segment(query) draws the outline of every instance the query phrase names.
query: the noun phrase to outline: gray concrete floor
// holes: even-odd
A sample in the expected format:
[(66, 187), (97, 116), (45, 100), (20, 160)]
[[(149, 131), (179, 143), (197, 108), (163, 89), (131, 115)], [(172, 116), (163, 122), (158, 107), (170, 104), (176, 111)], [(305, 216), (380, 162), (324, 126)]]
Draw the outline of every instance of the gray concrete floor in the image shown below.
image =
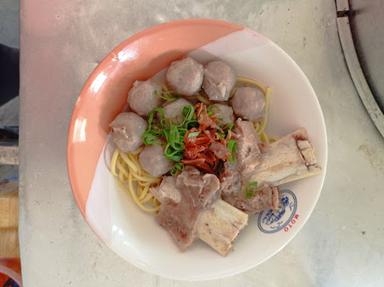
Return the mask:
[[(9, 46), (19, 48), (19, 0), (0, 0), (0, 43)], [(18, 125), (19, 121), (19, 98), (17, 97), (4, 105), (0, 107), (0, 126), (5, 125)], [(0, 165), (0, 180), (5, 179), (9, 179), (13, 180), (17, 179), (18, 175), (18, 166), (4, 166)], [(1, 85), (1, 78), (0, 83)]]

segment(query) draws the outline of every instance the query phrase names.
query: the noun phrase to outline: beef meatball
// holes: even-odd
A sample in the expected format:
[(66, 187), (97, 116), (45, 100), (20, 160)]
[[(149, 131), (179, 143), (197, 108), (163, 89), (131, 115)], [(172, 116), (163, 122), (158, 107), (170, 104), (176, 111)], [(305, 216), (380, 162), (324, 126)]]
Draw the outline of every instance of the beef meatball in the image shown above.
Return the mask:
[(129, 106), (133, 111), (142, 116), (146, 116), (148, 113), (161, 104), (161, 100), (160, 96), (161, 92), (161, 86), (150, 79), (146, 81), (135, 81), (131, 89), (128, 94), (128, 102)]
[(203, 88), (211, 101), (226, 101), (229, 99), (231, 91), (236, 83), (236, 78), (235, 74), (233, 70), (229, 65), (222, 61), (212, 61), (207, 64), (204, 70), (204, 77)]
[(265, 105), (265, 99), (263, 94), (261, 90), (257, 88), (251, 87), (241, 87), (236, 89), (235, 93), (231, 101), (233, 110), (234, 110), (235, 114), (245, 119), (252, 121), (256, 121), (263, 116), (263, 112)]
[(147, 145), (139, 155), (139, 161), (143, 169), (151, 175), (154, 176), (160, 176), (170, 171), (173, 165), (172, 161), (166, 158), (163, 153), (163, 148), (159, 145)]
[(202, 65), (193, 59), (188, 57), (181, 60), (172, 62), (166, 73), (166, 78), (167, 82), (172, 89), (178, 93), (185, 96), (191, 96), (196, 93), (201, 89), (204, 74), (204, 70)]
[(226, 125), (230, 124), (234, 122), (234, 116), (232, 107), (226, 105), (220, 104), (214, 104), (210, 106), (209, 109), (213, 113), (216, 118), (219, 125)]
[(165, 117), (171, 119), (175, 122), (178, 123), (182, 122), (183, 118), (183, 108), (188, 105), (190, 105), (192, 104), (188, 101), (182, 98), (180, 98), (175, 101), (164, 106), (164, 113)]
[(147, 124), (145, 120), (136, 114), (132, 112), (125, 112), (119, 114), (113, 121), (110, 125), (112, 129), (112, 140), (121, 151), (126, 152), (131, 152), (137, 149), (143, 144), (142, 139), (143, 134), (147, 127)]

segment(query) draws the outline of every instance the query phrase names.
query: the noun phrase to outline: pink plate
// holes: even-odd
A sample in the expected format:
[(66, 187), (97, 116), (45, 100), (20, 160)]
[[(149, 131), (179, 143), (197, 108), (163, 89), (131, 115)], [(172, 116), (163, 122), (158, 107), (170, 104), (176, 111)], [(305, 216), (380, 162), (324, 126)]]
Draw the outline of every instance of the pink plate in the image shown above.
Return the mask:
[[(318, 199), (325, 176), (327, 156), (327, 142), (325, 125), (321, 109), (315, 94), (307, 78), (289, 56), (275, 44), (264, 36), (241, 26), (216, 20), (182, 20), (156, 26), (134, 35), (115, 48), (90, 75), (76, 103), (69, 126), (67, 152), (67, 160), (69, 176), (74, 196), (85, 219), (95, 232), (110, 248), (129, 262), (146, 271), (170, 278), (188, 280), (202, 280), (218, 278), (235, 274), (250, 269), (276, 253), (293, 238), (309, 217)], [(108, 170), (104, 156), (109, 131), (108, 126), (112, 119), (124, 109), (128, 92), (134, 80), (143, 80), (153, 76), (165, 69), (170, 62), (188, 54), (203, 63), (218, 57), (228, 62), (236, 71), (238, 75), (252, 78), (272, 88), (271, 105), (268, 132), (277, 136), (286, 134), (299, 127), (306, 127), (317, 152), (317, 156), (323, 171), (321, 175), (284, 186), (284, 209), (280, 218), (272, 220), (264, 213), (250, 219), (249, 225), (241, 234), (235, 244), (235, 250), (226, 257), (221, 257), (202, 243), (198, 242), (189, 250), (183, 253), (179, 251), (165, 231), (158, 226), (152, 216), (141, 212), (131, 201), (128, 195), (119, 190)]]

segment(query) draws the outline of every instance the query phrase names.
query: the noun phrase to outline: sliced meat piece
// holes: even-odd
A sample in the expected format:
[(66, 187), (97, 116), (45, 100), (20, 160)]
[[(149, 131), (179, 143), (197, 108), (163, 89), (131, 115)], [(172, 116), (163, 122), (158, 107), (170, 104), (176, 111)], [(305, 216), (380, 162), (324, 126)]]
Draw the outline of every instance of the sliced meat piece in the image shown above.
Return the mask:
[(260, 212), (266, 209), (274, 209), (278, 208), (279, 202), (279, 196), (278, 189), (274, 187), (266, 185), (262, 187), (255, 191), (254, 196), (248, 197), (246, 195), (246, 187), (248, 182), (244, 182), (236, 164), (231, 164), (227, 162), (224, 166), (224, 172), (221, 176), (221, 193), (222, 199), (237, 208), (249, 214), (252, 214)]
[(249, 198), (245, 196), (245, 192), (243, 190), (239, 192), (235, 193), (223, 193), (222, 196), (223, 200), (224, 200), (235, 207), (249, 214), (253, 214), (258, 213), (265, 210), (272, 209), (276, 210), (279, 206), (279, 192), (277, 187), (269, 186), (265, 186), (257, 190), (254, 196)]
[(208, 207), (219, 198), (220, 193), (218, 192), (220, 189), (220, 182), (217, 176), (213, 174), (204, 174), (202, 178), (203, 182), (203, 188), (199, 195), (199, 199), (200, 201), (199, 205), (205, 208)]
[(191, 103), (183, 98), (180, 98), (164, 106), (164, 113), (165, 117), (171, 119), (176, 123), (180, 123), (182, 122), (184, 118), (183, 113), (183, 108), (188, 105), (191, 105)]
[(224, 160), (226, 159), (228, 155), (228, 151), (227, 147), (223, 144), (218, 142), (213, 142), (209, 147), (210, 150), (214, 153), (217, 158)]
[(236, 194), (241, 192), (242, 183), (241, 180), (241, 175), (237, 168), (237, 166), (238, 165), (227, 162), (225, 162), (224, 167), (224, 171), (221, 176), (221, 193), (222, 195), (227, 194)]
[(142, 136), (148, 126), (145, 120), (136, 114), (131, 112), (125, 112), (120, 114), (111, 122), (110, 127), (112, 128), (111, 137), (112, 135), (112, 140), (121, 151), (126, 152), (131, 152), (137, 150), (143, 143)]
[(226, 101), (229, 99), (231, 91), (236, 83), (236, 77), (234, 72), (232, 68), (226, 63), (222, 61), (212, 61), (207, 64), (204, 70), (204, 78), (203, 87), (210, 100), (215, 101)]
[(308, 139), (307, 133), (305, 129), (300, 129), (263, 148), (263, 150), (259, 164), (254, 166), (250, 169), (243, 171), (242, 175), (245, 180), (256, 181), (260, 184), (270, 184), (276, 186), (289, 182), (318, 174), (321, 172), (321, 168), (317, 163), (313, 148)]
[(192, 244), (197, 235), (196, 232), (196, 225), (200, 214), (214, 202), (219, 196), (220, 183), (218, 178), (214, 175), (210, 174), (201, 175), (197, 169), (190, 167), (185, 167), (183, 171), (176, 179), (176, 185), (181, 195), (181, 199), (179, 203), (176, 203), (172, 201), (166, 201), (162, 202), (157, 219), (160, 225), (168, 231), (179, 247), (183, 250)]
[(201, 88), (203, 80), (204, 72), (203, 66), (192, 58), (188, 57), (181, 60), (172, 62), (168, 69), (166, 73), (166, 80), (169, 85), (175, 92), (185, 96), (191, 96), (198, 92)]
[(199, 170), (191, 166), (186, 166), (181, 174), (177, 177), (176, 184), (179, 189), (190, 189), (190, 191), (186, 196), (190, 197), (189, 202), (194, 206), (201, 208), (207, 207), (209, 205), (218, 198), (219, 193), (216, 192), (220, 189), (220, 182), (218, 178), (213, 174), (207, 174), (201, 175)]
[(147, 145), (139, 155), (139, 161), (143, 169), (151, 175), (154, 176), (160, 176), (170, 171), (173, 165), (172, 161), (166, 158), (163, 153), (163, 148), (159, 145)]
[[(233, 243), (240, 232), (248, 223), (248, 215), (224, 201), (220, 199), (216, 199), (208, 209), (205, 202), (206, 208), (202, 210), (197, 218), (196, 226), (194, 228), (196, 231), (196, 236), (208, 244), (220, 254), (224, 256), (232, 249)], [(176, 205), (179, 204), (182, 198), (181, 194), (176, 185), (176, 176), (171, 177), (164, 177), (159, 187), (150, 188), (152, 193), (162, 204)], [(203, 176), (202, 181), (206, 184), (205, 191), (211, 193), (211, 190), (217, 189), (217, 180), (211, 178), (212, 174), (207, 177)], [(195, 169), (190, 169), (187, 166), (187, 171), (196, 181), (196, 177), (201, 177), (199, 172)], [(212, 199), (207, 201), (209, 202), (218, 195), (207, 197)], [(164, 220), (169, 216), (162, 215)], [(202, 196), (204, 197), (204, 192)]]
[(172, 176), (165, 176), (162, 181), (160, 185), (156, 187), (151, 187), (150, 191), (159, 201), (160, 202), (170, 201), (174, 203), (179, 203), (181, 199), (181, 195), (179, 191), (176, 186), (176, 177)]
[(237, 88), (233, 97), (231, 100), (232, 107), (236, 115), (237, 115), (247, 120), (254, 121), (252, 122), (259, 120), (263, 115), (265, 104), (265, 98), (261, 90), (257, 88), (251, 87), (241, 87)]
[(151, 80), (145, 81), (135, 81), (131, 89), (128, 94), (128, 99), (127, 99), (129, 107), (138, 114), (142, 116), (145, 116), (156, 107), (160, 106), (161, 102), (161, 97), (160, 99), (161, 91), (161, 86), (155, 82)]
[(209, 111), (213, 111), (212, 112), (217, 120), (218, 124), (222, 126), (225, 125), (233, 124), (234, 120), (234, 116), (232, 107), (226, 105), (220, 104), (214, 104), (208, 107)]
[(236, 132), (238, 136), (237, 143), (237, 163), (240, 170), (247, 169), (251, 169), (260, 162), (260, 150), (258, 146), (259, 141), (257, 132), (254, 127), (252, 122), (248, 121), (244, 121), (239, 118), (236, 122)]

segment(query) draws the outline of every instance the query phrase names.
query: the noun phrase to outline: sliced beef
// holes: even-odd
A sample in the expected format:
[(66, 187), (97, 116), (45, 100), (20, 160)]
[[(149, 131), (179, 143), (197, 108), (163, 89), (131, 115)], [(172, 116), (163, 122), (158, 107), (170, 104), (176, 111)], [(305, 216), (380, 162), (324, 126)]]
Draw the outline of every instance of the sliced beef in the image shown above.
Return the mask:
[[(257, 135), (249, 121), (237, 121), (238, 147), (237, 162), (236, 166), (227, 164), (225, 166), (224, 172), (221, 176), (221, 186), (222, 198), (229, 203), (242, 210), (250, 214), (259, 212), (265, 209), (274, 209), (278, 207), (279, 199), (277, 186), (286, 183), (312, 176), (320, 173), (321, 169), (317, 162), (312, 145), (309, 140), (305, 129), (300, 129), (286, 136), (271, 144), (263, 146), (261, 151), (257, 144)], [(247, 184), (256, 182), (258, 187), (252, 196), (246, 195)]]
[(221, 177), (221, 193), (222, 199), (237, 208), (249, 214), (252, 214), (260, 212), (266, 209), (274, 209), (278, 208), (279, 202), (279, 197), (278, 188), (266, 185), (254, 191), (254, 196), (246, 196), (246, 187), (248, 182), (244, 182), (236, 164), (229, 164), (228, 162), (224, 164), (225, 169)]
[(181, 196), (181, 198), (179, 202), (167, 199), (162, 202), (157, 220), (161, 226), (167, 230), (178, 245), (182, 250), (186, 249), (193, 242), (197, 235), (196, 230), (196, 225), (200, 214), (205, 210), (211, 206), (213, 202), (217, 200), (219, 196), (220, 182), (218, 178), (212, 174), (201, 175), (199, 171), (193, 167), (187, 166), (180, 175), (177, 176), (176, 181), (176, 186)]
[(172, 176), (165, 176), (162, 181), (160, 185), (156, 187), (151, 187), (150, 191), (156, 198), (159, 202), (163, 202), (167, 201), (172, 202), (176, 204), (180, 202), (181, 198), (181, 194), (176, 186), (176, 177)]
[(214, 153), (216, 157), (223, 160), (227, 158), (228, 154), (228, 150), (226, 146), (222, 143), (217, 142), (213, 142), (209, 147), (210, 150)]
[(237, 163), (241, 172), (244, 169), (251, 169), (260, 162), (260, 157), (261, 153), (258, 145), (259, 143), (258, 135), (254, 127), (252, 122), (248, 121), (244, 121), (239, 118), (236, 122), (236, 132), (238, 136), (237, 143)]
[(270, 209), (277, 209), (279, 206), (279, 192), (277, 187), (269, 186), (266, 185), (255, 192), (253, 196), (249, 197), (246, 194), (244, 190), (240, 190), (240, 192), (232, 193), (227, 193), (223, 192), (222, 195), (223, 200), (224, 200), (235, 207), (249, 214), (259, 213), (259, 212)]
[(227, 195), (240, 193), (242, 184), (241, 179), (241, 175), (237, 168), (237, 167), (236, 163), (232, 164), (228, 162), (225, 162), (224, 167), (224, 171), (221, 175), (221, 191), (222, 197), (225, 193)]
[[(184, 238), (180, 239), (183, 230), (192, 230), (190, 238), (189, 236), (187, 242), (193, 241), (195, 236), (202, 240), (214, 249), (220, 254), (224, 256), (232, 249), (234, 240), (236, 239), (240, 232), (248, 224), (248, 214), (238, 209), (221, 199), (216, 199), (219, 195), (217, 191), (213, 192), (217, 188), (218, 182), (212, 175), (205, 175), (202, 177), (196, 169), (190, 169), (187, 167), (187, 173), (193, 177), (192, 181), (185, 182), (185, 177), (181, 179), (183, 182), (182, 187), (193, 184), (199, 176), (205, 185), (201, 194), (202, 201), (198, 202), (198, 207), (202, 205), (206, 207), (200, 211), (197, 217), (197, 221), (181, 225), (188, 227), (176, 227), (171, 233), (176, 242), (182, 241), (182, 249), (185, 243)], [(181, 217), (175, 212), (176, 208), (185, 197), (182, 197), (176, 183), (178, 178), (174, 177), (168, 176), (163, 178), (160, 186), (151, 188), (152, 194), (164, 205), (171, 206), (172, 213), (168, 213), (168, 210), (162, 210), (161, 213), (163, 223), (173, 224), (174, 222), (170, 217), (174, 216), (177, 218)], [(202, 185), (200, 179), (198, 185)], [(193, 212), (194, 216), (197, 213)], [(186, 216), (182, 218), (187, 218), (187, 214)]]

